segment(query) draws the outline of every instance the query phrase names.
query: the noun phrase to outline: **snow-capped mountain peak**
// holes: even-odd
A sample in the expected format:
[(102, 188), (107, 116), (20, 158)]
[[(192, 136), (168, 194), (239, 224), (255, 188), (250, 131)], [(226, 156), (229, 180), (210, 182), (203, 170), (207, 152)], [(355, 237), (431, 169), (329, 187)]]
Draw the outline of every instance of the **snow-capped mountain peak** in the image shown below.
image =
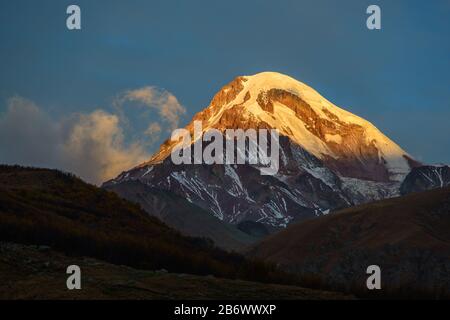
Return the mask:
[[(342, 176), (380, 181), (401, 181), (415, 163), (411, 156), (368, 121), (334, 105), (309, 86), (286, 75), (274, 72), (263, 72), (250, 76), (239, 76), (223, 87), (214, 97), (208, 107), (194, 116), (193, 120), (202, 121), (204, 131), (214, 128), (223, 131), (227, 129), (256, 129), (260, 128), (277, 129), (281, 135), (287, 137), (316, 157), (328, 163)], [(149, 163), (158, 163), (169, 156), (173, 145), (168, 140)], [(193, 121), (187, 127), (192, 133)]]
[(309, 86), (283, 74), (271, 72), (265, 72), (254, 75), (238, 77), (223, 87), (213, 98), (208, 107), (196, 114), (186, 128), (193, 136), (199, 120), (203, 131), (214, 128), (225, 134), (226, 129), (276, 129), (279, 133), (279, 170), (275, 176), (262, 176), (253, 164), (230, 165), (207, 165), (173, 164), (170, 153), (179, 142), (167, 140), (149, 161), (120, 175), (104, 185), (132, 199), (141, 199), (143, 205), (148, 205), (142, 194), (136, 194), (127, 183), (137, 181), (149, 187), (171, 192), (206, 210), (219, 219), (235, 225), (250, 220), (274, 227), (284, 227), (293, 222), (325, 214), (334, 209), (399, 195), (400, 182), (418, 163), (396, 144), (382, 133), (371, 123), (333, 104)]

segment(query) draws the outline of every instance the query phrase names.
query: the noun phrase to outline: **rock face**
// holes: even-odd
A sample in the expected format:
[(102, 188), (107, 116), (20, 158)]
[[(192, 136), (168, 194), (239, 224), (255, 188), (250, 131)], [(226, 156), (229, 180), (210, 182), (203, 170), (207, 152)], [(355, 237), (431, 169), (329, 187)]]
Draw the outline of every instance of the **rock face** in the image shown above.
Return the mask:
[(174, 165), (169, 155), (178, 142), (167, 140), (149, 161), (121, 174), (116, 178), (105, 183), (105, 187), (117, 186), (131, 180), (137, 180), (153, 188), (167, 190), (210, 212), (223, 221), (236, 224), (249, 220), (260, 222), (272, 227), (285, 227), (291, 222), (322, 215), (339, 208), (397, 195), (400, 183), (413, 167), (419, 165), (416, 161), (369, 122), (334, 105), (308, 86), (280, 73), (265, 72), (251, 76), (238, 77), (220, 90), (214, 97), (208, 107), (194, 116), (193, 121), (185, 128), (194, 136), (194, 121), (201, 121), (203, 132), (213, 129), (219, 130), (226, 138), (225, 129), (277, 129), (280, 136), (280, 168), (275, 176), (262, 176), (255, 165)]
[(402, 195), (414, 192), (418, 192), (428, 190), (450, 186), (450, 167), (445, 165), (439, 166), (422, 166), (414, 168), (410, 172), (401, 184), (400, 191)]
[[(283, 227), (292, 222), (321, 215), (328, 208), (344, 207), (351, 204), (339, 187), (340, 181), (336, 175), (325, 167), (314, 157), (295, 145), (290, 145), (288, 141), (283, 140), (287, 143), (285, 153), (289, 162), (279, 172), (277, 176), (262, 176), (257, 168), (249, 165), (173, 165), (169, 157), (160, 164), (136, 168), (105, 184), (106, 188), (114, 189), (130, 180), (138, 180), (149, 186), (159, 189), (168, 190), (183, 197), (192, 203), (211, 212), (219, 219), (231, 223), (236, 224), (246, 220), (258, 221), (276, 227)], [(132, 200), (128, 192), (124, 193), (126, 198)], [(297, 168), (290, 171), (289, 167)]]

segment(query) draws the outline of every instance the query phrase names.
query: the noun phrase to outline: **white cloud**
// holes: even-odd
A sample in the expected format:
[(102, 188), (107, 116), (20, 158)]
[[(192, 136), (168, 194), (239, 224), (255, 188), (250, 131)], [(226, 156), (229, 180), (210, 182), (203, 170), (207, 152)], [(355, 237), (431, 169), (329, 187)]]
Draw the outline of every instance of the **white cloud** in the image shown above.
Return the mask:
[(54, 147), (60, 143), (59, 133), (60, 133), (59, 125), (52, 122), (50, 118), (36, 106), (33, 102), (20, 97), (15, 97), (8, 100), (6, 112), (0, 115), (0, 162), (5, 163), (15, 163), (19, 160), (22, 165), (27, 165), (56, 167), (58, 160), (58, 150)]
[(74, 114), (65, 119), (53, 120), (33, 102), (20, 97), (14, 97), (8, 101), (6, 112), (0, 116), (0, 162), (5, 163), (56, 168), (75, 173), (87, 181), (98, 184), (148, 159), (149, 155), (141, 143), (132, 143), (128, 144), (124, 142), (124, 134), (118, 116), (101, 110), (97, 110), (88, 114)]
[(145, 132), (145, 134), (149, 135), (156, 134), (160, 133), (162, 130), (161, 126), (156, 122), (152, 122), (148, 127)]
[[(154, 144), (159, 139), (163, 129), (173, 129), (177, 128), (180, 118), (186, 111), (174, 95), (167, 91), (151, 86), (147, 86), (139, 89), (126, 91), (113, 101), (114, 113), (98, 110), (85, 114), (72, 114), (62, 119), (53, 119), (33, 102), (21, 97), (14, 97), (8, 100), (6, 111), (0, 115), (0, 163), (15, 164), (55, 168), (75, 173), (86, 181), (98, 184), (114, 177), (123, 171), (131, 168), (149, 159), (150, 155), (147, 151), (148, 147)], [(124, 105), (126, 101), (140, 103), (147, 108), (138, 115), (138, 122), (148, 120), (149, 110), (156, 110), (160, 119), (150, 122), (142, 132), (137, 132), (136, 126), (131, 125), (126, 115), (129, 110), (125, 109)], [(134, 141), (130, 142), (125, 138), (125, 127), (128, 139), (131, 130)]]
[(68, 121), (67, 134), (62, 146), (62, 152), (65, 156), (66, 164), (75, 172), (83, 177), (96, 177), (94, 182), (100, 182), (113, 177), (119, 173), (147, 160), (149, 156), (146, 152), (144, 146), (138, 143), (125, 144), (123, 131), (119, 124), (119, 119), (116, 115), (110, 114), (101, 110), (97, 110), (89, 114), (82, 114), (75, 117), (72, 121)]
[(142, 88), (126, 91), (123, 96), (118, 99), (122, 102), (127, 101), (134, 101), (139, 102), (151, 108), (158, 110), (160, 116), (169, 123), (170, 130), (173, 130), (177, 128), (182, 115), (186, 113), (186, 109), (181, 105), (173, 94), (167, 91), (152, 86), (148, 86)]
[(162, 129), (159, 123), (155, 122), (152, 123), (151, 122), (145, 131), (144, 134), (150, 138), (150, 140), (151, 144), (152, 144), (160, 138), (160, 135), (162, 131)]

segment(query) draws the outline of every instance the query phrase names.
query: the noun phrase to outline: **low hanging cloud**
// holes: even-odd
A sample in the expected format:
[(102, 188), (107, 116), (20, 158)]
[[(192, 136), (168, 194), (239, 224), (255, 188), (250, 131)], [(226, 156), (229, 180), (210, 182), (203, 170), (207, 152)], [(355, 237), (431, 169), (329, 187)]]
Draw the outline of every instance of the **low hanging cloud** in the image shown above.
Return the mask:
[(86, 181), (98, 184), (148, 159), (149, 155), (141, 143), (125, 143), (124, 132), (120, 125), (120, 117), (102, 110), (97, 110), (87, 114), (74, 114), (62, 119), (54, 120), (34, 103), (21, 97), (15, 97), (8, 100), (6, 112), (0, 115), (0, 162), (4, 163), (55, 168), (75, 173)]
[(72, 120), (66, 121), (62, 129), (66, 131), (65, 138), (61, 146), (61, 151), (65, 158), (65, 164), (75, 172), (87, 179), (91, 177), (95, 177), (94, 182), (98, 183), (113, 177), (119, 173), (147, 160), (149, 156), (145, 150), (144, 146), (138, 143), (125, 144), (123, 131), (119, 124), (119, 117), (101, 110), (97, 110), (89, 114), (84, 114), (73, 116)]
[(33, 102), (20, 97), (15, 97), (8, 100), (6, 111), (0, 115), (0, 163), (16, 164), (15, 163), (32, 166), (46, 166), (54, 168), (60, 161), (61, 156), (57, 146), (61, 145), (61, 124), (55, 123), (40, 109)]
[[(27, 165), (54, 168), (72, 172), (89, 182), (99, 184), (149, 159), (148, 148), (158, 141), (163, 131), (177, 128), (180, 118), (186, 111), (174, 95), (167, 91), (151, 86), (127, 91), (111, 102), (115, 109), (114, 113), (98, 109), (90, 113), (74, 113), (59, 119), (54, 119), (32, 101), (19, 96), (11, 98), (7, 101), (6, 111), (0, 115), (0, 163)], [(135, 113), (136, 109), (139, 113), (137, 121), (149, 123), (141, 133), (136, 129), (135, 123), (130, 125), (127, 112)], [(136, 102), (145, 106), (146, 110), (124, 107), (124, 102)], [(149, 117), (149, 110), (156, 110), (158, 115)], [(128, 141), (131, 136), (134, 141)]]
[(150, 108), (156, 109), (163, 120), (165, 120), (169, 125), (169, 129), (173, 130), (177, 128), (180, 120), (180, 117), (186, 113), (186, 109), (180, 104), (175, 96), (169, 92), (153, 86), (149, 86), (141, 88), (127, 91), (119, 98), (119, 104), (127, 101), (138, 102)]

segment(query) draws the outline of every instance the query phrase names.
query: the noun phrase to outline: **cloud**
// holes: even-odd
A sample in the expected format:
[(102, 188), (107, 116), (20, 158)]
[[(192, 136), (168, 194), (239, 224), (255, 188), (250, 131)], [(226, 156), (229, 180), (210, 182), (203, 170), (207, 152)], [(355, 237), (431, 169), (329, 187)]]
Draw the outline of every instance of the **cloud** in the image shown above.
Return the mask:
[(139, 102), (151, 108), (158, 110), (159, 114), (164, 120), (168, 122), (170, 130), (173, 130), (177, 128), (180, 120), (180, 117), (186, 113), (186, 109), (180, 104), (175, 96), (171, 93), (153, 86), (149, 86), (141, 88), (127, 91), (119, 98), (119, 102), (132, 101)]
[(58, 162), (58, 150), (54, 147), (60, 143), (59, 132), (60, 134), (59, 125), (52, 122), (49, 117), (36, 106), (33, 102), (20, 97), (15, 97), (8, 100), (6, 113), (0, 114), (0, 161), (3, 163), (15, 163), (18, 161), (24, 165), (44, 166), (55, 167)]
[(149, 125), (145, 132), (146, 135), (150, 135), (159, 134), (162, 130), (161, 126), (158, 123), (154, 122)]
[(101, 182), (113, 177), (119, 173), (147, 160), (149, 156), (145, 150), (144, 146), (139, 143), (132, 143), (127, 146), (124, 142), (124, 134), (122, 129), (119, 125), (119, 117), (101, 110), (97, 110), (89, 114), (83, 114), (75, 116), (69, 121), (67, 121), (63, 129), (67, 131), (62, 146), (62, 153), (65, 157), (65, 164), (73, 171), (83, 177), (95, 177), (94, 182)]
[(159, 123), (155, 122), (151, 123), (150, 123), (144, 133), (146, 136), (150, 137), (150, 142), (152, 145), (155, 141), (159, 140), (162, 129)]
[[(185, 114), (186, 110), (172, 93), (153, 86), (147, 86), (142, 88), (126, 91), (111, 102), (115, 108), (113, 113), (98, 109), (90, 113), (76, 113), (57, 119), (51, 117), (32, 101), (19, 96), (11, 98), (7, 101), (7, 108), (0, 116), (0, 163), (15, 164), (55, 168), (75, 173), (86, 181), (98, 184), (149, 159), (148, 148), (153, 145), (159, 140), (163, 129), (172, 130), (177, 128), (181, 115)], [(137, 102), (148, 108), (144, 110), (125, 108), (124, 102)], [(149, 117), (150, 110), (158, 110), (155, 122), (155, 116)], [(133, 124), (131, 125), (128, 116), (132, 116)]]
[(120, 125), (119, 116), (101, 110), (97, 110), (87, 114), (73, 114), (66, 118), (56, 120), (52, 119), (32, 101), (19, 97), (8, 99), (6, 112), (0, 115), (0, 162), (5, 163), (56, 168), (75, 173), (87, 181), (98, 184), (148, 159), (149, 155), (142, 143), (125, 143), (124, 132)]

